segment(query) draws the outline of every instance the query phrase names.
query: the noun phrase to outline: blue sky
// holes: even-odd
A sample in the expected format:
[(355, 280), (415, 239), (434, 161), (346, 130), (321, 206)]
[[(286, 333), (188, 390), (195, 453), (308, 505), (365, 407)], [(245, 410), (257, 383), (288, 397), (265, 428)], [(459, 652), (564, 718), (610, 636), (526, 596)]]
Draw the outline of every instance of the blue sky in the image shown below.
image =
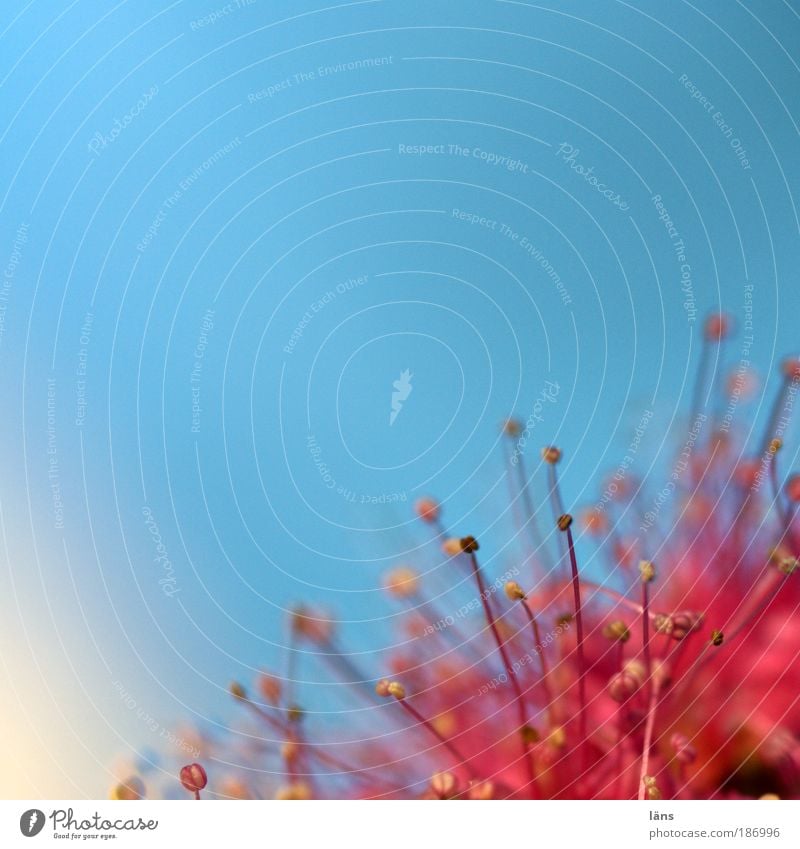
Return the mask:
[[(705, 314), (724, 307), (743, 325), (752, 284), (752, 371), (768, 379), (781, 355), (796, 351), (798, 237), (797, 174), (799, 8), (796, 3), (749, 2), (470, 2), (157, 2), (117, 3), (7, 3), (0, 55), (3, 112), (1, 197), (3, 454), (0, 494), (9, 561), (2, 573), (3, 655), (14, 694), (7, 719), (20, 729), (15, 759), (30, 762), (29, 773), (0, 785), (8, 795), (104, 795), (113, 752), (158, 748), (158, 739), (119, 698), (119, 684), (165, 729), (184, 717), (215, 718), (229, 714), (226, 681), (284, 661), (285, 611), (297, 598), (325, 604), (342, 616), (347, 647), (371, 654), (393, 643), (379, 574), (397, 560), (438, 565), (409, 507), (420, 494), (437, 493), (455, 530), (487, 539), (490, 570), (513, 560), (497, 426), (509, 413), (527, 418), (548, 381), (559, 384), (532, 436), (531, 469), (541, 444), (556, 442), (564, 449), (563, 488), (569, 505), (594, 501), (603, 475), (616, 467), (644, 410), (654, 410), (636, 472), (659, 460), (672, 416), (688, 407)], [(735, 419), (746, 432), (761, 419), (773, 379)], [(392, 384), (409, 369), (412, 391), (391, 425)]]

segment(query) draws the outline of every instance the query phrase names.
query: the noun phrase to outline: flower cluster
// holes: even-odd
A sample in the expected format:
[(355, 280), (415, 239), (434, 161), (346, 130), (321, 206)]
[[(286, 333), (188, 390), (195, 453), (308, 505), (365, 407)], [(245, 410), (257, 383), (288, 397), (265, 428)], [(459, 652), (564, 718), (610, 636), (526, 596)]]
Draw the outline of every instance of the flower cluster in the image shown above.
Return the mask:
[[(565, 508), (558, 473), (565, 454), (554, 445), (543, 448), (539, 465), (548, 482), (537, 499), (523, 463), (506, 464), (520, 537), (527, 553), (500, 591), (491, 591), (487, 554), (476, 537), (451, 533), (438, 500), (422, 498), (415, 507), (421, 531), (437, 549), (455, 584), (471, 587), (473, 616), (456, 618), (440, 607), (443, 598), (413, 566), (398, 566), (385, 575), (384, 588), (403, 613), (403, 637), (377, 668), (360, 669), (355, 658), (341, 649), (335, 623), (311, 607), (297, 608), (291, 621), (294, 640), (317, 652), (355, 701), (355, 734), (312, 726), (280, 676), (263, 675), (251, 690), (235, 682), (232, 697), (274, 744), (236, 755), (249, 777), (239, 780), (240, 795), (286, 798), (577, 799), (800, 798), (800, 691), (798, 587), (800, 476), (784, 476), (780, 468), (782, 442), (800, 380), (800, 360), (789, 360), (782, 367), (782, 383), (761, 441), (746, 455), (730, 433), (715, 425), (715, 415), (696, 406), (684, 426), (695, 438), (680, 456), (681, 472), (646, 534), (641, 534), (641, 517), (653, 498), (646, 485), (627, 476), (603, 504), (573, 515)], [(704, 358), (730, 334), (730, 319), (715, 315), (706, 324)], [(205, 785), (205, 772), (194, 764), (180, 773), (184, 786), (196, 795)], [(227, 775), (224, 735), (207, 769)], [(509, 446), (521, 427), (513, 419), (503, 424), (503, 438)], [(701, 366), (695, 399), (704, 395), (708, 378)], [(579, 554), (591, 550), (591, 568), (582, 568)], [(215, 793), (226, 795), (221, 777)]]

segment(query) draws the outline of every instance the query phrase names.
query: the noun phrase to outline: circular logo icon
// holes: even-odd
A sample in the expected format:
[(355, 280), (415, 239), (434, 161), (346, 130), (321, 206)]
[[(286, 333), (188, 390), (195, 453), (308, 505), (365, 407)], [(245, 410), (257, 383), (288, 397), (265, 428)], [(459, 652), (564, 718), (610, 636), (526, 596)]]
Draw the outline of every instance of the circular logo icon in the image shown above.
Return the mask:
[(28, 837), (32, 837), (38, 835), (44, 827), (45, 821), (45, 815), (40, 809), (31, 809), (24, 812), (20, 818), (20, 829), (22, 834)]

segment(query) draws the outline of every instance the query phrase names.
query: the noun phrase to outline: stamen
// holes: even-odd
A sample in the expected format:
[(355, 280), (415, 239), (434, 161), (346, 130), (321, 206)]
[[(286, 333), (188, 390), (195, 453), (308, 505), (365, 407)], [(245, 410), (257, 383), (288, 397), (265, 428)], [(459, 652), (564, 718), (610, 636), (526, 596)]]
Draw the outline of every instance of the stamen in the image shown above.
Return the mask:
[(643, 776), (640, 791), (640, 799), (644, 800), (645, 796), (649, 800), (653, 801), (662, 799), (662, 794), (657, 786), (655, 777), (651, 776)]
[(530, 742), (526, 737), (525, 730), (527, 726), (527, 710), (523, 693), (513, 665), (506, 650), (505, 643), (501, 637), (489, 602), (489, 597), (475, 552), (480, 549), (476, 539), (470, 535), (461, 539), (462, 550), (470, 555), (473, 571), (476, 581), (486, 620), (495, 640), (508, 676), (515, 693), (520, 725), (520, 732), (524, 759), (527, 765), (531, 787), (536, 788), (538, 784), (530, 746)]
[(673, 750), (678, 773), (678, 782), (679, 786), (676, 791), (676, 798), (680, 798), (687, 785), (686, 776), (686, 766), (691, 764), (696, 760), (697, 754), (697, 750), (691, 743), (688, 737), (680, 732), (675, 732), (670, 739), (670, 745)]
[(555, 719), (554, 715), (556, 702), (550, 686), (549, 675), (549, 668), (543, 646), (537, 621), (523, 591), (518, 583), (514, 581), (508, 581), (505, 586), (506, 593), (511, 601), (520, 601), (526, 613), (532, 632), (534, 640), (534, 651), (539, 655), (542, 672), (541, 682), (544, 690), (547, 703), (548, 722), (551, 727), (555, 727)]
[(659, 699), (661, 685), (664, 680), (664, 676), (660, 667), (658, 673), (650, 679), (650, 695), (647, 713), (641, 763), (641, 769), (638, 799), (660, 799), (661, 795), (655, 784), (655, 779), (648, 775), (650, 752), (652, 745), (653, 734), (657, 704)]
[(580, 709), (579, 716), (579, 745), (581, 750), (582, 772), (586, 772), (588, 761), (586, 747), (588, 739), (587, 725), (586, 668), (583, 643), (584, 637), (583, 621), (581, 605), (581, 591), (577, 560), (574, 547), (574, 542), (571, 527), (572, 515), (564, 513), (558, 519), (558, 527), (562, 532), (566, 532), (572, 575), (572, 580), (577, 632), (576, 648), (578, 663), (578, 678)]
[(655, 579), (655, 565), (650, 561), (642, 560), (639, 566), (642, 585), (642, 620), (643, 642), (643, 655), (647, 677), (647, 681), (650, 682), (652, 674), (652, 667), (650, 653), (650, 629), (649, 606), (649, 584)]
[(468, 760), (461, 754), (456, 746), (436, 728), (436, 726), (406, 701), (406, 690), (400, 682), (383, 679), (375, 686), (375, 692), (382, 697), (392, 696), (411, 717), (419, 724), (423, 726), (446, 748), (456, 761), (459, 766), (464, 766), (471, 778), (476, 778), (475, 773)]

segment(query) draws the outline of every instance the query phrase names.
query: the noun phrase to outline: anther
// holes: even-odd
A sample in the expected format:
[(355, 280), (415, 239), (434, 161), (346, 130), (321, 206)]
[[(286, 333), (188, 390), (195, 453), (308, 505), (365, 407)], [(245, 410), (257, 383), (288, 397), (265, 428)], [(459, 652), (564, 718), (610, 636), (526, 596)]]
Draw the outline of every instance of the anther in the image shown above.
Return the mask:
[(386, 679), (381, 679), (374, 689), (379, 696), (384, 697), (393, 696), (395, 699), (400, 700), (404, 699), (406, 694), (405, 689), (399, 682)]
[(456, 795), (458, 791), (458, 782), (456, 776), (450, 772), (437, 772), (431, 778), (430, 783), (430, 787), (433, 793), (440, 799), (449, 799)]
[(479, 551), (479, 545), (477, 540), (472, 536), (464, 536), (460, 541), (461, 550), (465, 553), (473, 553)]
[(652, 561), (644, 560), (640, 560), (639, 569), (642, 582), (649, 583), (655, 579), (656, 573), (655, 566)]
[(630, 639), (630, 632), (625, 623), (621, 620), (616, 620), (603, 627), (603, 636), (610, 640), (617, 641), (624, 643)]
[(518, 583), (515, 581), (510, 581), (505, 584), (505, 592), (510, 601), (521, 601), (525, 599), (525, 594)]
[(547, 446), (542, 449), (541, 456), (544, 461), (550, 464), (555, 464), (559, 462), (562, 456), (560, 449), (554, 446)]

